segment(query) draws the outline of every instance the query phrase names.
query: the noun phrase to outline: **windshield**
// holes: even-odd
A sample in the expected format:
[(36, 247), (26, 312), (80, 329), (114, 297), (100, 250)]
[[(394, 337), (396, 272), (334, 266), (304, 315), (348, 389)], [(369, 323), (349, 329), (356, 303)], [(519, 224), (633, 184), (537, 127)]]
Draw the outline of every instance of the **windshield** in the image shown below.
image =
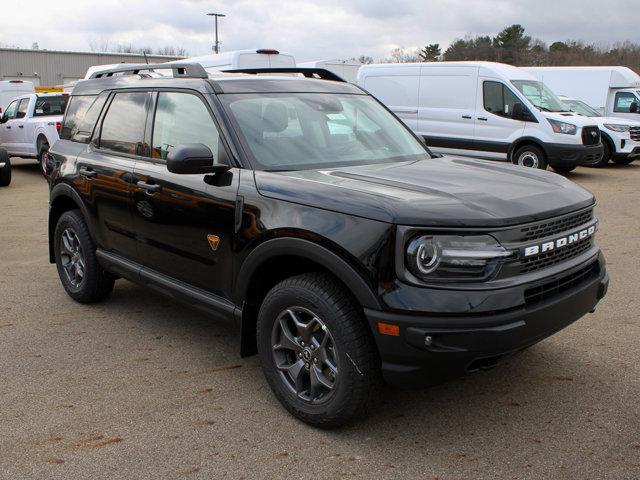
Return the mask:
[(527, 80), (513, 80), (512, 83), (534, 106), (541, 110), (551, 112), (564, 112), (569, 111), (559, 98), (543, 83), (539, 81)]
[(583, 102), (578, 100), (564, 99), (563, 103), (569, 107), (571, 111), (585, 116), (592, 117), (598, 117), (602, 116), (598, 111), (591, 107), (587, 104)]
[(274, 94), (229, 94), (220, 96), (237, 123), (257, 164), (253, 168), (265, 170), (294, 170), (412, 160), (428, 157), (427, 150), (406, 128), (374, 99), (365, 95), (305, 93), (278, 93)]

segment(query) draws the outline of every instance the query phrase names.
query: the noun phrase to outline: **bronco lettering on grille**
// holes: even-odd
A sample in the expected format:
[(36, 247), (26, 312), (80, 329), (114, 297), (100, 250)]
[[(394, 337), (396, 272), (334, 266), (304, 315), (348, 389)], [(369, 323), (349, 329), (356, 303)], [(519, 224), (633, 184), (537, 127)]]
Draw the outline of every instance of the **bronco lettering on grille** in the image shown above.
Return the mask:
[(551, 241), (546, 242), (522, 248), (522, 253), (524, 257), (528, 257), (556, 250), (578, 242), (594, 235), (596, 231), (596, 225), (594, 225), (566, 236), (560, 237)]

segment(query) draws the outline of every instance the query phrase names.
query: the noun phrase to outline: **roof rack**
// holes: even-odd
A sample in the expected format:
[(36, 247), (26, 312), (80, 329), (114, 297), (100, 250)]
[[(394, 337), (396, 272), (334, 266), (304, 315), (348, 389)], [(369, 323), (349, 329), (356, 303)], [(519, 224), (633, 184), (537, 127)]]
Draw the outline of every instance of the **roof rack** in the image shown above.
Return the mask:
[(250, 68), (242, 69), (222, 70), (226, 73), (243, 73), (250, 74), (273, 73), (299, 73), (308, 78), (318, 78), (324, 80), (329, 80), (347, 83), (343, 78), (326, 69), (318, 68), (294, 67), (278, 67), (270, 68), (264, 67), (266, 68)]
[(130, 65), (121, 67), (117, 67), (101, 71), (97, 71), (91, 74), (90, 79), (94, 79), (111, 77), (115, 74), (121, 73), (131, 75), (136, 75), (141, 72), (159, 70), (163, 70), (172, 69), (174, 77), (191, 78), (200, 78), (204, 79), (208, 78), (208, 74), (201, 64), (195, 63), (162, 63), (160, 64), (148, 64)]

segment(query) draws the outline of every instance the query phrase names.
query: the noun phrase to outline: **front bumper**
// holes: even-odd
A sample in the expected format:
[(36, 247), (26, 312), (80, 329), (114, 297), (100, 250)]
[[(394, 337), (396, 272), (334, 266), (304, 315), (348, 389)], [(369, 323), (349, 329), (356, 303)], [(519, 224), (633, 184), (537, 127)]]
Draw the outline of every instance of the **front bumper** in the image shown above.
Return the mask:
[(640, 145), (632, 148), (626, 147), (622, 151), (618, 151), (613, 154), (613, 158), (620, 159), (634, 158), (635, 159), (640, 158)]
[(594, 163), (601, 159), (603, 155), (603, 148), (602, 144), (587, 146), (579, 144), (545, 144), (545, 150), (549, 164), (553, 167), (562, 167), (566, 168)]
[[(488, 314), (460, 316), (428, 315), (387, 312), (365, 309), (365, 314), (373, 330), (382, 362), (383, 376), (388, 383), (404, 386), (432, 384), (479, 369), (493, 366), (500, 358), (534, 344), (564, 328), (593, 310), (597, 304), (606, 294), (609, 281), (604, 265), (594, 264), (593, 274), (574, 287), (561, 291), (547, 300), (505, 311)], [(400, 335), (395, 337), (378, 333), (378, 322), (391, 323), (400, 326)], [(460, 299), (468, 299), (468, 291)]]

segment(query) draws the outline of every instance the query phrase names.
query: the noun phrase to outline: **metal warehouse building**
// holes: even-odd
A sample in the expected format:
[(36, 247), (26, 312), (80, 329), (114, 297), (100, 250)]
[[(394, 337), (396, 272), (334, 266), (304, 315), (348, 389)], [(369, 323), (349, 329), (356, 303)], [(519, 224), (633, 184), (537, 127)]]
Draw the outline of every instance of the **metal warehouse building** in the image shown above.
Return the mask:
[[(36, 86), (59, 86), (83, 78), (88, 68), (94, 65), (124, 63), (145, 63), (145, 55), (124, 53), (105, 53), (61, 51), (0, 48), (0, 80), (11, 80), (18, 79), (32, 81)], [(160, 63), (177, 59), (181, 57), (148, 54), (147, 59), (149, 63)]]

